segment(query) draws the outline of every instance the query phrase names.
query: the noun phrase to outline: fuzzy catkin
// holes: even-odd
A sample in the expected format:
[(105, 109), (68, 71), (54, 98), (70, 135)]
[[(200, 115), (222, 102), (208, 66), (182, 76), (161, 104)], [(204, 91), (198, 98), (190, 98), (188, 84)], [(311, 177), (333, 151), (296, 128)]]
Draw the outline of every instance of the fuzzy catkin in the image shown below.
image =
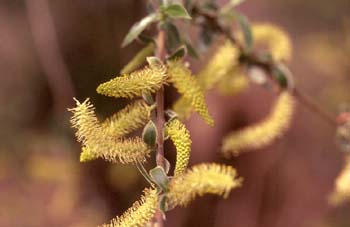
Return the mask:
[(177, 60), (168, 62), (168, 72), (170, 81), (179, 92), (179, 93), (183, 95), (183, 98), (190, 102), (195, 111), (201, 116), (208, 125), (213, 126), (215, 122), (209, 113), (208, 108), (206, 104), (204, 95), (203, 91), (198, 83), (197, 79), (193, 76), (190, 70), (179, 60)]
[(152, 189), (144, 189), (144, 194), (141, 199), (133, 204), (123, 215), (112, 220), (111, 223), (100, 226), (98, 227), (144, 227), (148, 223), (149, 223), (154, 216), (156, 212), (158, 205), (158, 196), (156, 190)]
[(237, 178), (237, 174), (235, 169), (230, 166), (221, 165), (217, 164), (201, 164), (194, 167), (178, 177), (175, 177), (170, 183), (169, 188), (168, 199), (168, 203), (172, 206), (178, 206), (176, 205), (184, 206), (186, 205), (198, 196), (202, 196), (206, 194), (211, 194), (220, 195), (225, 198), (233, 188), (239, 187), (243, 179)]
[(77, 104), (75, 108), (69, 109), (73, 114), (71, 121), (72, 127), (77, 129), (76, 136), (79, 142), (81, 142), (83, 146), (83, 150), (81, 160), (85, 161), (100, 157), (112, 162), (130, 163), (138, 161), (144, 161), (149, 154), (150, 150), (141, 138), (121, 139), (106, 132), (105, 131), (99, 122), (95, 114), (93, 106), (88, 99), (81, 103), (76, 100)]
[(275, 61), (287, 61), (291, 59), (292, 53), (292, 44), (290, 39), (287, 33), (281, 28), (275, 25), (266, 23), (260, 23), (262, 24), (257, 23), (252, 25), (252, 31), (254, 38), (254, 42), (259, 44), (263, 44), (267, 45), (268, 50), (270, 51), (272, 56)]
[(269, 144), (284, 133), (289, 127), (291, 121), (295, 106), (294, 105), (294, 97), (286, 91), (282, 91), (276, 101), (269, 115), (262, 121), (237, 131), (232, 132), (223, 139), (222, 152), (228, 156), (232, 154), (237, 155), (244, 151), (251, 149), (256, 149), (260, 148)]
[(101, 94), (106, 96), (120, 98), (118, 97), (128, 98), (141, 97), (143, 92), (153, 93), (160, 89), (162, 85), (166, 83), (167, 76), (166, 69), (165, 65), (161, 64), (154, 64), (150, 63), (149, 65), (140, 70), (134, 72), (117, 77), (109, 81), (98, 86), (97, 93)]
[(173, 142), (176, 148), (177, 153), (176, 158), (176, 164), (174, 174), (176, 176), (180, 175), (186, 170), (189, 160), (191, 149), (191, 144), (192, 142), (190, 138), (190, 134), (188, 130), (186, 128), (184, 124), (177, 119), (173, 119), (166, 127), (166, 131), (170, 138)]
[(147, 123), (150, 119), (150, 114), (151, 108), (142, 100), (138, 100), (128, 105), (124, 108), (115, 114), (111, 117), (105, 120), (101, 125), (102, 129), (106, 134), (117, 137), (121, 137), (126, 135), (141, 127)]

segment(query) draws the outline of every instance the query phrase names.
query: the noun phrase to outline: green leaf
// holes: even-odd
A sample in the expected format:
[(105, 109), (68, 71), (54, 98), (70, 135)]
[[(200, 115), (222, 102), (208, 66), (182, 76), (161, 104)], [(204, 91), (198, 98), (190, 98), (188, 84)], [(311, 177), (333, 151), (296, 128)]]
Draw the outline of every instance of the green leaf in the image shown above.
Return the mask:
[(185, 43), (189, 56), (190, 56), (197, 59), (199, 58), (199, 56), (197, 52), (193, 46), (189, 42), (185, 41)]
[(235, 18), (242, 30), (244, 38), (245, 44), (245, 51), (249, 53), (252, 50), (253, 46), (253, 37), (250, 24), (247, 18), (243, 14), (236, 12), (234, 12), (234, 14)]
[(147, 125), (144, 127), (142, 135), (144, 142), (149, 146), (153, 148), (155, 147), (157, 138), (157, 129), (155, 125), (152, 121), (149, 121)]
[(164, 169), (160, 166), (158, 166), (153, 169), (150, 170), (150, 176), (151, 176), (153, 181), (163, 192), (167, 192), (168, 190), (168, 186), (169, 180)]
[(182, 59), (185, 55), (186, 57), (187, 51), (187, 49), (185, 45), (182, 45), (171, 54), (169, 58), (168, 56), (168, 60)]
[(126, 36), (123, 41), (122, 46), (123, 47), (127, 46), (129, 44), (139, 36), (150, 24), (157, 21), (158, 19), (158, 14), (156, 13), (152, 13), (145, 17), (140, 21), (134, 24), (131, 28)]
[(188, 19), (192, 19), (188, 12), (187, 11), (182, 5), (178, 4), (173, 4), (163, 9), (164, 14), (172, 18), (179, 18)]
[(150, 106), (156, 103), (155, 102), (155, 101), (151, 93), (146, 91), (143, 91), (142, 93), (142, 97), (145, 102)]
[(277, 81), (281, 88), (286, 88), (288, 87), (293, 88), (294, 84), (293, 80), (293, 76), (291, 72), (288, 68), (288, 67), (283, 64), (279, 64), (272, 69), (272, 74), (275, 80)]
[(166, 23), (162, 24), (162, 28), (165, 30), (167, 38), (166, 39), (166, 47), (169, 53), (176, 49), (181, 45), (181, 41), (179, 32), (177, 28), (173, 23), (169, 22), (164, 22)]

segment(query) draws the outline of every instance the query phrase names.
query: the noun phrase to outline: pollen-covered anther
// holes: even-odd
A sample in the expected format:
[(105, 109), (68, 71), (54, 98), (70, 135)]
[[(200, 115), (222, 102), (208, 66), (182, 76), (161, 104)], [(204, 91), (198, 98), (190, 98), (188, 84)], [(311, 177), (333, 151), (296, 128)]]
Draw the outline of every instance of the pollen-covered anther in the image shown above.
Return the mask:
[(169, 79), (173, 84), (175, 88), (179, 91), (179, 93), (183, 95), (183, 98), (187, 100), (198, 114), (202, 117), (207, 124), (213, 126), (215, 122), (209, 113), (208, 108), (205, 101), (204, 93), (197, 80), (193, 75), (192, 77), (191, 71), (184, 65), (182, 61), (177, 60), (168, 62), (168, 69)]
[(143, 92), (148, 92), (153, 93), (160, 89), (162, 85), (166, 83), (167, 78), (166, 67), (161, 63), (158, 64), (150, 65), (131, 73), (116, 77), (108, 82), (102, 84), (98, 86), (97, 91), (100, 94), (111, 97), (121, 97), (128, 98), (141, 97)]
[(275, 139), (279, 137), (289, 128), (295, 106), (294, 103), (294, 97), (286, 91), (283, 91), (279, 96), (270, 113), (265, 119), (260, 122), (247, 127), (229, 134), (224, 138), (222, 147), (222, 151), (226, 156), (233, 155), (237, 155), (244, 151), (252, 149), (257, 149), (272, 143)]
[(158, 198), (157, 191), (153, 189), (145, 189), (144, 194), (141, 199), (133, 204), (123, 215), (112, 220), (110, 224), (104, 224), (98, 227), (144, 227), (148, 223), (149, 223), (154, 216), (156, 212), (158, 205)]
[(175, 168), (174, 175), (177, 176), (181, 174), (186, 170), (190, 156), (191, 146), (192, 141), (191, 141), (189, 132), (186, 128), (184, 124), (177, 119), (173, 119), (166, 127), (166, 131), (170, 138), (173, 142), (176, 148), (177, 153), (176, 158), (176, 164)]
[(241, 178), (237, 178), (237, 174), (235, 169), (230, 166), (221, 165), (215, 164), (202, 164), (195, 166), (182, 175), (174, 178), (170, 183), (169, 188), (168, 199), (168, 203), (172, 206), (178, 206), (176, 205), (184, 206), (194, 199), (198, 196), (202, 196), (206, 194), (211, 194), (220, 195), (226, 198), (231, 190), (237, 187), (241, 186), (242, 180)]

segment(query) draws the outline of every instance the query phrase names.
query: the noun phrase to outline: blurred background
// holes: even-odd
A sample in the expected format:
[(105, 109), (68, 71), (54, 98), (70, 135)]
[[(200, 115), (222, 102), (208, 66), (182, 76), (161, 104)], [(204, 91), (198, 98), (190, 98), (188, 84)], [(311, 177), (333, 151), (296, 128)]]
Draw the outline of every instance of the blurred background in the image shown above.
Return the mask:
[[(121, 50), (120, 44), (131, 25), (145, 14), (145, 0), (73, 0), (1, 0), (0, 7), (0, 227), (33, 227), (50, 226), (89, 227), (104, 223), (127, 209), (140, 195), (147, 183), (132, 165), (115, 165), (99, 160), (88, 163), (79, 163), (80, 145), (75, 141), (74, 132), (70, 129), (68, 108), (73, 106), (73, 96), (80, 100), (90, 97), (102, 119), (115, 112), (126, 104), (128, 100), (117, 100), (97, 95), (95, 91), (97, 85), (115, 76), (141, 46), (136, 43)], [(216, 128), (207, 127), (197, 116), (193, 116), (188, 123), (193, 141), (191, 164), (215, 161), (234, 165), (245, 179), (243, 187), (233, 191), (227, 200), (212, 196), (206, 196), (195, 201), (186, 208), (177, 208), (167, 214), (166, 227), (189, 226), (214, 227), (350, 227), (350, 202), (334, 207), (328, 204), (328, 195), (332, 192), (335, 179), (344, 164), (344, 156), (335, 144), (335, 130), (303, 106), (297, 104), (297, 110), (291, 128), (284, 137), (269, 147), (228, 160), (223, 159), (218, 152), (222, 136), (235, 129), (256, 122), (267, 114), (274, 99), (274, 95), (259, 87), (253, 85), (235, 97), (223, 97), (214, 92), (208, 94), (209, 107), (216, 121)], [(346, 51), (345, 31), (349, 20), (350, 4), (348, 0), (282, 0), (249, 0), (238, 8), (253, 21), (270, 22), (280, 26), (290, 33), (294, 47), (294, 57), (290, 66), (295, 75), (297, 86), (323, 108), (335, 116), (346, 102), (350, 91), (349, 76), (349, 55)], [(173, 147), (167, 143), (168, 159), (174, 160)], [(198, 70), (203, 63), (194, 60), (191, 64)], [(177, 98), (170, 96), (168, 102)], [(210, 56), (203, 56), (203, 61)]]

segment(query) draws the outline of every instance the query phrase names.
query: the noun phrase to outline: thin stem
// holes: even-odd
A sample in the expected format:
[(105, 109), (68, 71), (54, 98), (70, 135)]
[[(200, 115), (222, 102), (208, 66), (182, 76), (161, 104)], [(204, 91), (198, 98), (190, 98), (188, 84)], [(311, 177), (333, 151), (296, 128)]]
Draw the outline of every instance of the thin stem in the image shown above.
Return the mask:
[[(156, 161), (157, 165), (163, 167), (163, 169), (165, 165), (164, 160), (164, 146), (163, 131), (165, 120), (164, 113), (164, 87), (161, 87), (156, 94), (156, 101), (157, 105), (156, 112), (156, 117), (157, 135), (158, 133), (157, 142), (157, 152)], [(160, 29), (159, 30), (157, 41), (157, 51), (156, 56), (163, 61), (165, 58), (165, 34), (164, 30)], [(156, 221), (157, 227), (162, 227), (164, 226), (162, 213), (159, 209), (156, 214)]]
[[(192, 12), (194, 16), (195, 15), (204, 17), (211, 25), (213, 29), (227, 37), (231, 42), (237, 46), (241, 53), (243, 53), (240, 59), (241, 63), (245, 63), (249, 66), (258, 66), (264, 70), (268, 74), (266, 75), (272, 76), (272, 70), (276, 67), (275, 62), (268, 60), (268, 61), (260, 59), (257, 54), (253, 52), (248, 54), (244, 50), (244, 46), (242, 46), (231, 32), (231, 30), (223, 27), (219, 22), (216, 14), (209, 13), (201, 11), (198, 7), (194, 7)], [(312, 101), (312, 99), (307, 96), (299, 91), (299, 90), (295, 88), (290, 91), (298, 101), (307, 108), (314, 113), (318, 115), (324, 120), (332, 126), (337, 127), (337, 123), (335, 118), (327, 112), (322, 109)], [(273, 81), (277, 82), (273, 77), (272, 78)]]

